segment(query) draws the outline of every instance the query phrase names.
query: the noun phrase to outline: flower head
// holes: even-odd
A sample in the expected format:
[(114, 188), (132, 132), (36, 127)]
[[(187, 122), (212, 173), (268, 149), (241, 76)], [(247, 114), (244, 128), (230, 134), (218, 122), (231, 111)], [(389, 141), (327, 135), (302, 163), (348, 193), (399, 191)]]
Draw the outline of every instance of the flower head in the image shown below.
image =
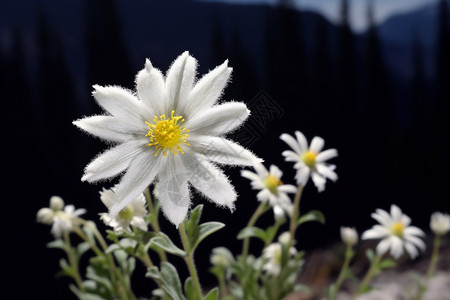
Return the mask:
[(252, 189), (260, 190), (257, 194), (257, 199), (262, 202), (267, 201), (273, 208), (275, 216), (278, 218), (284, 217), (285, 212), (289, 215), (292, 213), (293, 205), (287, 194), (290, 193), (296, 193), (296, 186), (284, 184), (281, 180), (282, 172), (277, 166), (271, 164), (269, 172), (262, 164), (256, 164), (253, 166), (256, 172), (256, 173), (246, 170), (241, 171), (241, 175), (246, 178), (251, 180)]
[(439, 235), (445, 235), (450, 229), (450, 215), (441, 213), (440, 212), (436, 212), (432, 214), (430, 222), (430, 227), (434, 234)]
[(64, 202), (62, 198), (58, 196), (52, 196), (50, 199), (50, 208), (42, 208), (38, 211), (37, 216), (37, 222), (49, 225), (52, 225), (51, 232), (56, 238), (60, 237), (64, 232), (69, 232), (73, 230), (73, 227), (78, 225), (80, 220), (78, 217), (87, 211), (84, 209), (75, 209), (73, 205), (64, 206)]
[(326, 178), (335, 181), (339, 178), (334, 171), (336, 165), (327, 164), (326, 161), (337, 156), (338, 154), (336, 149), (330, 149), (322, 151), (324, 144), (324, 140), (317, 136), (313, 138), (309, 147), (305, 136), (299, 131), (295, 131), (296, 139), (290, 135), (285, 133), (280, 136), (281, 139), (291, 147), (293, 151), (289, 150), (283, 151), (282, 154), (285, 158), (286, 161), (295, 162), (294, 168), (297, 170), (296, 176), (297, 184), (305, 185), (309, 179), (310, 176), (319, 192), (325, 189)]
[[(101, 218), (106, 225), (113, 227), (115, 232), (120, 233), (126, 232), (127, 233), (132, 233), (130, 225), (134, 226), (144, 231), (147, 231), (147, 225), (144, 218), (147, 213), (146, 207), (146, 201), (145, 196), (141, 193), (129, 204), (124, 208), (112, 219), (108, 213), (102, 213)], [(117, 200), (115, 192), (116, 187), (111, 189), (104, 189), (100, 193), (100, 198), (104, 205), (108, 208), (112, 207), (116, 202)]]
[(350, 227), (343, 227), (345, 226), (341, 227), (340, 232), (342, 241), (347, 245), (352, 246), (356, 245), (358, 241), (358, 234), (354, 228)]
[(105, 115), (92, 116), (73, 122), (76, 126), (91, 134), (116, 144), (110, 149), (105, 151), (87, 165), (82, 180), (93, 182), (124, 174), (115, 192), (117, 200), (110, 208), (111, 219), (126, 207), (153, 182), (157, 181), (160, 189), (159, 199), (164, 213), (171, 222), (177, 225), (185, 219), (190, 205), (190, 186), (194, 187), (203, 195), (217, 204), (232, 209), (237, 196), (232, 185), (217, 164), (230, 165), (250, 165), (262, 161), (247, 150), (223, 136), (240, 126), (249, 115), (249, 111), (244, 103), (237, 102), (217, 103), (229, 79), (232, 70), (225, 62), (195, 82), (197, 61), (185, 51), (174, 62), (165, 76), (147, 60), (144, 68), (136, 76), (136, 93), (116, 86), (94, 86), (94, 98), (105, 111)]
[[(280, 240), (280, 242), (269, 244), (263, 251), (263, 256), (266, 260), (266, 262), (263, 266), (263, 270), (270, 274), (275, 276), (279, 274), (281, 270), (281, 266), (283, 251), (283, 247), (287, 247), (287, 244), (283, 244)], [(297, 252), (295, 248), (291, 247), (289, 250), (289, 255), (295, 255)]]
[(411, 258), (415, 258), (418, 254), (417, 247), (423, 251), (425, 250), (425, 243), (419, 238), (425, 236), (425, 233), (419, 228), (409, 225), (411, 221), (409, 217), (402, 213), (402, 211), (395, 205), (391, 205), (390, 214), (382, 209), (378, 209), (371, 216), (381, 224), (379, 225), (375, 225), (370, 229), (364, 232), (361, 239), (382, 239), (377, 246), (376, 250), (378, 255), (382, 255), (390, 249), (390, 254), (395, 258), (399, 258), (403, 253), (403, 249), (406, 249)]

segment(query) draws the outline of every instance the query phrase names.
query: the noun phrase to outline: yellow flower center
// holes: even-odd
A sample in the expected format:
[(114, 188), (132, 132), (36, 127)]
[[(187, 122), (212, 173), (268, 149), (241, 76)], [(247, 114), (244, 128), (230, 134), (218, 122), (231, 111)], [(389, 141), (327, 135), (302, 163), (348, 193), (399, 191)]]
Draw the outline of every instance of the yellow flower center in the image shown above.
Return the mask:
[(265, 178), (264, 183), (265, 187), (273, 194), (277, 194), (277, 187), (282, 184), (282, 181), (277, 177), (273, 175), (270, 175)]
[(310, 168), (314, 167), (315, 166), (317, 153), (313, 152), (309, 150), (308, 151), (302, 154), (300, 158), (301, 158), (302, 162)]
[(390, 226), (391, 233), (399, 237), (402, 237), (403, 235), (404, 227), (405, 227), (403, 223), (400, 221), (398, 221)]
[(132, 207), (129, 205), (128, 205), (119, 212), (119, 214), (120, 218), (129, 221), (131, 221), (134, 215), (134, 211)]
[(171, 152), (175, 155), (179, 152), (184, 153), (181, 148), (181, 144), (189, 146), (186, 139), (190, 136), (187, 134), (189, 130), (179, 125), (184, 122), (183, 116), (174, 116), (174, 112), (172, 109), (171, 116), (168, 120), (165, 115), (159, 117), (155, 116), (154, 121), (155, 124), (152, 124), (146, 121), (145, 123), (148, 125), (149, 130), (146, 136), (150, 138), (150, 142), (147, 146), (154, 146), (156, 150), (155, 157), (162, 151), (163, 155), (167, 157), (167, 151)]

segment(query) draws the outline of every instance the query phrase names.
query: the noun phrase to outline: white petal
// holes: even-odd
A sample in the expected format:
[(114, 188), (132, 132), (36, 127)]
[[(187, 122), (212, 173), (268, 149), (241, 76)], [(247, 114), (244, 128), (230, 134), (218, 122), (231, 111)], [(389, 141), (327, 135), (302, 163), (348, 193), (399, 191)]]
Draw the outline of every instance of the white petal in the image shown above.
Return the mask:
[(393, 257), (397, 259), (398, 258), (403, 254), (403, 241), (398, 237), (396, 236), (392, 236), (389, 238), (390, 240), (391, 254)]
[(167, 165), (163, 168), (158, 176), (159, 180), (158, 182), (159, 198), (164, 215), (175, 225), (177, 226), (186, 218), (190, 205), (190, 195), (188, 181), (189, 177), (192, 176), (192, 170), (186, 169), (183, 164), (183, 158), (179, 154), (174, 156), (168, 157)]
[(207, 160), (213, 161), (221, 164), (232, 165), (251, 166), (262, 161), (252, 153), (238, 144), (224, 138), (219, 137), (197, 136), (190, 139), (191, 148)]
[(378, 244), (376, 248), (376, 251), (378, 255), (382, 255), (387, 252), (391, 244), (389, 238), (384, 238), (386, 239), (381, 240)]
[(105, 140), (116, 142), (123, 142), (132, 138), (133, 138), (134, 134), (139, 133), (143, 136), (147, 133), (145, 123), (141, 123), (140, 126), (135, 126), (135, 124), (125, 122), (124, 120), (115, 117), (109, 116), (94, 116), (81, 119), (73, 122), (73, 124), (86, 132)]
[(140, 153), (134, 158), (125, 174), (118, 185), (116, 192), (116, 202), (110, 209), (111, 218), (114, 218), (122, 209), (128, 205), (152, 183), (160, 169), (163, 168), (162, 165), (166, 157), (159, 155), (155, 157), (152, 151), (145, 151)]
[(228, 61), (225, 61), (223, 64), (217, 67), (202, 77), (196, 84), (193, 88), (190, 94), (189, 98), (189, 102), (185, 110), (186, 115), (185, 118), (188, 119), (196, 113), (212, 106), (216, 103), (219, 98), (229, 79), (232, 69), (228, 67)]
[(147, 225), (143, 217), (133, 217), (132, 222), (131, 220), (130, 224), (144, 231), (147, 231), (148, 229)]
[(185, 166), (190, 172), (190, 176), (188, 180), (192, 185), (195, 188), (203, 195), (210, 200), (220, 206), (225, 206), (234, 211), (234, 202), (237, 197), (237, 195), (233, 187), (230, 183), (228, 179), (220, 169), (212, 164), (204, 160), (202, 160), (195, 162), (185, 160)]
[(296, 175), (295, 177), (297, 181), (297, 184), (301, 184), (304, 186), (305, 186), (309, 178), (310, 173), (310, 169), (309, 168), (305, 166), (297, 169)]
[(311, 177), (314, 184), (317, 188), (319, 192), (321, 192), (325, 190), (325, 187), (326, 179), (317, 173), (316, 172), (312, 172)]
[(263, 180), (269, 175), (269, 173), (268, 171), (262, 163), (258, 163), (254, 165), (253, 166), (253, 167), (262, 181)]
[(139, 98), (146, 106), (149, 111), (152, 115), (151, 120), (156, 116), (160, 116), (163, 114), (167, 113), (167, 102), (165, 96), (165, 85), (163, 76), (160, 70), (157, 69), (152, 66), (151, 62), (147, 58), (144, 69), (139, 72), (136, 78), (136, 85), (137, 93)]
[[(140, 153), (146, 150), (152, 152), (152, 148), (147, 147), (142, 141), (130, 141), (119, 145), (107, 150), (94, 159), (93, 161), (86, 166), (84, 176), (82, 177), (82, 181), (94, 182), (100, 180), (116, 176), (125, 170), (133, 159)], [(143, 147), (149, 148), (147, 150)]]
[(242, 170), (241, 172), (241, 176), (253, 181), (261, 181), (260, 177), (256, 174), (250, 171), (246, 170)]
[(314, 137), (312, 141), (311, 140), (310, 150), (311, 152), (318, 153), (322, 150), (324, 144), (324, 140), (320, 137), (316, 137), (318, 136)]
[(268, 189), (264, 188), (264, 189), (257, 193), (257, 199), (262, 202), (267, 201), (270, 199), (272, 194), (271, 193)]
[(415, 237), (417, 236), (405, 236), (405, 241), (406, 239), (409, 243), (410, 242), (419, 248), (424, 251), (426, 248), (426, 246), (422, 239)]
[(183, 115), (187, 100), (195, 79), (197, 63), (197, 61), (186, 51), (175, 60), (169, 69), (166, 78), (166, 85), (165, 83), (167, 101), (168, 101), (168, 110), (175, 110), (176, 115)]
[(405, 245), (404, 244), (406, 250), (411, 258), (413, 259), (418, 256), (419, 253), (415, 246), (413, 244), (406, 242)]
[(391, 213), (392, 219), (394, 222), (401, 221), (402, 215), (403, 215), (402, 212), (399, 207), (393, 204), (391, 206)]
[(246, 120), (250, 113), (245, 104), (238, 102), (228, 102), (223, 104), (214, 106), (199, 113), (188, 120), (183, 125), (191, 131), (199, 135), (207, 135), (214, 136), (226, 134), (234, 130), (242, 124)]
[(415, 235), (420, 236), (425, 236), (425, 234), (420, 228), (413, 226), (409, 226), (404, 229), (404, 232), (405, 236)]
[(298, 144), (302, 152), (307, 152), (308, 150), (308, 143), (306, 138), (301, 131), (296, 131), (295, 133)]
[(112, 115), (131, 122), (135, 121), (135, 125), (141, 122), (145, 124), (145, 120), (153, 117), (152, 114), (144, 104), (140, 101), (130, 92), (120, 87), (113, 86), (103, 87), (95, 85), (93, 95), (96, 100), (99, 104), (101, 106)]
[(271, 164), (269, 173), (274, 176), (278, 178), (281, 178), (283, 174), (281, 170), (276, 166)]
[(338, 156), (338, 153), (336, 149), (328, 149), (324, 151), (319, 153), (316, 157), (316, 162), (321, 163), (319, 162), (324, 162), (330, 159)]
[(296, 153), (290, 150), (286, 150), (282, 152), (282, 155), (285, 157), (285, 161), (290, 161), (294, 162), (299, 161), (300, 158), (298, 153)]
[(278, 191), (286, 193), (294, 193), (294, 195), (297, 191), (297, 187), (293, 186), (295, 185), (291, 185), (285, 184), (287, 185), (282, 185), (278, 187)]
[(282, 140), (292, 148), (295, 152), (299, 154), (303, 153), (303, 152), (300, 147), (296, 140), (290, 135), (285, 133), (281, 135), (280, 138)]
[(386, 228), (378, 226), (379, 227), (375, 226), (373, 228), (365, 231), (362, 235), (362, 239), (376, 239), (383, 238), (389, 235), (389, 230), (386, 229)]
[(377, 209), (376, 212), (371, 214), (371, 217), (378, 221), (381, 224), (386, 227), (389, 227), (393, 222), (390, 215), (385, 211), (381, 209)]
[(336, 173), (330, 168), (327, 165), (320, 163), (315, 165), (318, 173), (321, 175), (326, 177), (333, 181), (337, 181), (338, 177)]

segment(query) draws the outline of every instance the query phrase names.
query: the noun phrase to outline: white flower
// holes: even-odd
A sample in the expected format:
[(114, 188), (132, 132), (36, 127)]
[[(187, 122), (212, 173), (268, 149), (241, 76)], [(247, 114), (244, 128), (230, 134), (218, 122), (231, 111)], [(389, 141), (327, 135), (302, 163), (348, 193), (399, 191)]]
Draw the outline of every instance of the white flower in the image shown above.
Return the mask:
[(144, 68), (136, 76), (136, 93), (116, 86), (101, 87), (95, 85), (94, 98), (105, 111), (105, 115), (92, 116), (73, 122), (76, 126), (93, 135), (117, 144), (97, 157), (87, 165), (82, 180), (93, 182), (116, 176), (124, 172), (116, 191), (117, 202), (109, 209), (112, 218), (128, 205), (154, 181), (158, 181), (160, 193), (159, 198), (164, 213), (171, 222), (177, 225), (185, 219), (190, 205), (190, 185), (198, 190), (207, 198), (221, 206), (226, 206), (232, 210), (237, 196), (228, 179), (216, 164), (233, 165), (250, 165), (262, 161), (249, 151), (222, 136), (240, 126), (249, 115), (249, 111), (244, 103), (237, 102), (217, 103), (229, 79), (232, 69), (228, 67), (226, 61), (196, 82), (196, 59), (185, 52), (175, 60), (167, 73), (166, 77), (147, 60)]
[[(277, 275), (279, 274), (281, 270), (281, 266), (283, 246), (282, 243), (272, 243), (263, 250), (263, 256), (266, 260), (266, 261), (262, 268), (265, 271), (269, 274), (273, 275)], [(289, 254), (294, 256), (297, 252), (293, 246), (289, 250)]]
[(352, 246), (356, 245), (358, 241), (358, 234), (354, 228), (350, 227), (346, 227), (342, 226), (340, 229), (341, 238), (343, 242), (347, 245)]
[(305, 137), (301, 132), (295, 131), (296, 139), (290, 135), (285, 133), (280, 136), (280, 139), (287, 143), (294, 151), (288, 150), (281, 152), (287, 162), (288, 161), (295, 162), (294, 168), (297, 169), (296, 178), (298, 184), (306, 185), (310, 175), (319, 192), (323, 191), (325, 187), (326, 178), (335, 181), (339, 178), (334, 171), (335, 165), (324, 163), (328, 160), (337, 156), (338, 154), (336, 149), (330, 149), (322, 151), (324, 144), (324, 140), (317, 136), (313, 138), (309, 147)]
[(79, 219), (78, 217), (87, 211), (84, 209), (79, 209), (75, 210), (74, 206), (70, 205), (64, 206), (64, 202), (62, 198), (57, 196), (52, 196), (50, 199), (50, 208), (42, 208), (38, 211), (37, 216), (37, 222), (49, 225), (52, 225), (51, 232), (54, 236), (56, 238), (60, 237), (64, 232), (69, 232), (73, 230), (73, 227), (79, 225)]
[(255, 169), (256, 173), (246, 170), (241, 171), (241, 176), (251, 180), (252, 189), (261, 190), (257, 194), (257, 199), (262, 202), (267, 201), (273, 207), (274, 213), (276, 218), (284, 218), (284, 211), (289, 215), (292, 215), (293, 205), (287, 194), (290, 193), (296, 193), (296, 187), (292, 185), (287, 185), (282, 183), (281, 179), (283, 172), (276, 166), (271, 164), (269, 172), (262, 164), (256, 164), (252, 167)]
[(425, 249), (425, 243), (418, 237), (424, 237), (425, 233), (419, 228), (409, 225), (411, 221), (409, 217), (402, 213), (402, 211), (395, 205), (391, 205), (390, 214), (382, 209), (378, 209), (371, 216), (381, 224), (379, 225), (374, 225), (373, 228), (366, 231), (362, 234), (362, 239), (382, 239), (378, 244), (376, 250), (378, 255), (382, 255), (390, 249), (390, 254), (395, 258), (399, 258), (403, 253), (403, 247), (407, 251), (411, 258), (415, 258), (419, 253), (416, 248), (420, 248), (423, 252)]
[[(120, 233), (131, 233), (130, 224), (144, 231), (147, 231), (147, 225), (144, 219), (147, 213), (146, 207), (146, 201), (145, 196), (141, 193), (129, 204), (124, 208), (113, 218), (107, 213), (102, 213), (101, 218), (106, 225), (113, 227), (115, 232)], [(116, 188), (110, 189), (104, 189), (100, 193), (100, 198), (104, 205), (108, 208), (112, 207), (117, 201), (115, 192)]]
[(445, 235), (450, 229), (450, 215), (441, 213), (440, 212), (436, 212), (432, 214), (430, 222), (430, 227), (434, 233), (434, 234), (439, 235)]

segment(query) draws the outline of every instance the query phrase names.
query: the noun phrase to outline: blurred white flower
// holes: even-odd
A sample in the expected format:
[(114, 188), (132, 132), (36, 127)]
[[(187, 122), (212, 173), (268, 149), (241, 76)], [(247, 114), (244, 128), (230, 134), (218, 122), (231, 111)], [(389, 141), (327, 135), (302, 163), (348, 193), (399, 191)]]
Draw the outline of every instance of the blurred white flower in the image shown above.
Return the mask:
[[(134, 226), (144, 231), (147, 231), (147, 225), (144, 219), (147, 213), (146, 206), (146, 200), (144, 194), (141, 193), (129, 204), (124, 208), (113, 218), (107, 213), (100, 214), (100, 218), (104, 221), (105, 224), (111, 226), (116, 233), (132, 233), (132, 230), (130, 229), (130, 225)], [(117, 201), (115, 192), (116, 188), (115, 187), (111, 189), (104, 189), (100, 193), (100, 198), (103, 203), (108, 209), (114, 205)]]
[(226, 61), (196, 82), (196, 59), (184, 51), (174, 62), (165, 76), (146, 59), (145, 68), (136, 75), (136, 93), (117, 86), (95, 86), (93, 95), (98, 104), (105, 110), (107, 114), (87, 117), (73, 123), (81, 129), (93, 135), (117, 144), (101, 154), (86, 166), (83, 181), (94, 182), (124, 174), (116, 190), (117, 201), (110, 209), (111, 218), (115, 217), (122, 209), (126, 207), (153, 182), (157, 179), (160, 189), (159, 198), (163, 212), (170, 221), (177, 225), (185, 219), (190, 205), (190, 185), (201, 192), (200, 193), (220, 206), (226, 206), (232, 210), (237, 196), (227, 177), (217, 165), (243, 165), (248, 166), (262, 161), (249, 151), (223, 136), (240, 126), (249, 115), (249, 111), (244, 103), (238, 102), (217, 103), (229, 79), (232, 70)]
[(445, 235), (450, 229), (450, 215), (441, 213), (440, 212), (436, 212), (432, 214), (430, 222), (430, 227), (434, 234), (439, 235)]
[(282, 172), (276, 165), (271, 165), (269, 171), (265, 168), (263, 164), (256, 164), (252, 167), (255, 169), (256, 173), (246, 170), (241, 170), (241, 176), (251, 180), (252, 189), (260, 190), (257, 194), (257, 199), (262, 202), (268, 201), (273, 209), (276, 218), (284, 218), (285, 214), (292, 215), (293, 205), (287, 193), (296, 193), (296, 186), (285, 184), (281, 181)]
[(213, 266), (218, 266), (224, 268), (228, 267), (234, 260), (233, 256), (229, 250), (227, 248), (223, 247), (217, 247), (212, 250), (212, 253), (210, 257), (210, 261)]
[(52, 196), (50, 199), (50, 208), (41, 208), (37, 213), (37, 222), (49, 225), (52, 225), (51, 232), (55, 238), (61, 237), (64, 232), (69, 232), (73, 230), (73, 227), (79, 225), (80, 221), (78, 217), (87, 211), (84, 209), (75, 209), (73, 205), (64, 206), (64, 202), (62, 198), (58, 196)]
[(341, 238), (343, 242), (347, 245), (352, 246), (356, 245), (358, 241), (358, 234), (354, 228), (350, 227), (346, 227), (342, 226), (340, 229)]
[(310, 176), (319, 192), (323, 191), (325, 188), (326, 178), (335, 181), (339, 178), (334, 171), (335, 165), (324, 163), (328, 160), (337, 156), (338, 154), (336, 149), (330, 149), (322, 151), (324, 144), (324, 140), (317, 136), (312, 139), (310, 147), (305, 137), (300, 131), (295, 131), (296, 139), (290, 135), (285, 133), (280, 136), (280, 139), (290, 146), (295, 151), (288, 150), (281, 152), (287, 162), (288, 161), (295, 162), (294, 168), (297, 170), (296, 176), (297, 184), (301, 184), (305, 186)]
[[(279, 242), (277, 243), (273, 243), (264, 248), (263, 253), (263, 257), (266, 261), (263, 266), (263, 270), (270, 274), (275, 276), (279, 274), (281, 270), (281, 265), (282, 257), (283, 245), (285, 246), (288, 244), (283, 244)], [(291, 247), (289, 250), (289, 255), (295, 255), (297, 252), (295, 248)]]
[(411, 219), (403, 213), (396, 205), (391, 205), (390, 214), (382, 209), (378, 209), (371, 216), (381, 224), (379, 225), (375, 225), (370, 229), (364, 232), (361, 239), (382, 239), (377, 245), (376, 250), (378, 255), (382, 255), (390, 249), (390, 254), (397, 259), (403, 254), (403, 250), (405, 248), (411, 258), (415, 258), (419, 253), (417, 249), (425, 250), (425, 243), (419, 238), (425, 236), (425, 233), (420, 229), (414, 226), (409, 226)]

